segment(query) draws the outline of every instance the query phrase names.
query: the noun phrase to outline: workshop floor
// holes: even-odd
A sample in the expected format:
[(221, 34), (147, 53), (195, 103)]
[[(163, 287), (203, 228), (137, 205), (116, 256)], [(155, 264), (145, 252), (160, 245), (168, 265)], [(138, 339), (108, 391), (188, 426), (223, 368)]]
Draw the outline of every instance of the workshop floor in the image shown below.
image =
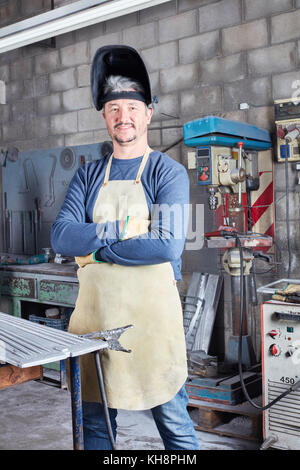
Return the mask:
[[(72, 433), (70, 393), (66, 390), (36, 381), (32, 381), (6, 389), (0, 391), (1, 425), (0, 450), (72, 450)], [(128, 450), (164, 450), (163, 445), (150, 412), (143, 412), (137, 411), (131, 412), (120, 410), (118, 416), (118, 426), (117, 449)], [(255, 450), (259, 448), (259, 443), (252, 441), (222, 436), (215, 434), (197, 431), (201, 450)]]

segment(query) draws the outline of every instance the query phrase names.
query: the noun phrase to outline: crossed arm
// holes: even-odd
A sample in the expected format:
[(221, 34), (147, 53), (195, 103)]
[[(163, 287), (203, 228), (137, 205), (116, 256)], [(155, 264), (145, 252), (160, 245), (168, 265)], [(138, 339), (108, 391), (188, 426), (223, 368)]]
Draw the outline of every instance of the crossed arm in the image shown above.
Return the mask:
[(178, 259), (183, 251), (188, 220), (186, 214), (189, 201), (189, 179), (183, 167), (169, 172), (165, 172), (156, 194), (155, 201), (151, 208), (151, 221), (130, 217), (125, 228), (125, 221), (108, 222), (101, 224), (86, 221), (86, 184), (82, 173), (78, 171), (71, 182), (63, 205), (52, 228), (51, 235), (52, 246), (56, 252), (75, 257), (78, 264), (82, 266), (88, 263), (100, 261), (124, 265), (155, 264)]

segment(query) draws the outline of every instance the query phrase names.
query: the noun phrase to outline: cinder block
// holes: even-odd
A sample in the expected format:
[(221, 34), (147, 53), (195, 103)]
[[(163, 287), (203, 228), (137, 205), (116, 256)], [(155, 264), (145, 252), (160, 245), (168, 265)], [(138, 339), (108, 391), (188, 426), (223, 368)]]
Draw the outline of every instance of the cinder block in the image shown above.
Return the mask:
[(45, 115), (54, 114), (58, 114), (61, 110), (61, 101), (60, 94), (58, 93), (56, 94), (50, 95), (43, 97), (39, 98), (37, 101), (37, 113), (42, 116)]
[(109, 135), (107, 131), (107, 129), (101, 129), (103, 130), (98, 130), (93, 132), (94, 140), (94, 142), (98, 142), (111, 141), (111, 137)]
[(132, 27), (123, 31), (123, 44), (129, 45), (138, 49), (151, 47), (157, 44), (156, 22), (146, 24)]
[(159, 27), (159, 42), (165, 42), (174, 40), (193, 35), (197, 33), (197, 16), (194, 11), (187, 11), (189, 12), (182, 13), (175, 16), (170, 17), (160, 20), (158, 25)]
[(215, 3), (220, 0), (179, 0), (178, 5), (178, 10), (179, 12), (195, 8), (195, 7), (199, 7), (210, 3)]
[(35, 113), (34, 104), (34, 100), (32, 99), (29, 99), (21, 101), (17, 101), (11, 104), (12, 119), (16, 122), (17, 121), (25, 122), (26, 120), (31, 119), (34, 117)]
[(70, 112), (68, 113), (55, 115), (51, 116), (51, 133), (52, 135), (59, 134), (68, 134), (72, 133), (77, 132), (78, 128), (77, 123), (77, 112)]
[(10, 80), (28, 79), (32, 77), (33, 71), (33, 59), (31, 58), (22, 58), (10, 64)]
[(121, 42), (121, 35), (119, 32), (115, 32), (110, 34), (102, 35), (96, 38), (91, 39), (90, 42), (90, 49), (91, 61), (98, 48), (105, 46), (103, 45), (116, 44), (120, 44)]
[(33, 77), (32, 79), (24, 80), (24, 98), (38, 97), (43, 95), (48, 94), (49, 88), (49, 80), (47, 75), (42, 75), (44, 76)]
[(152, 122), (155, 121), (163, 119), (167, 119), (168, 117), (174, 119), (174, 118), (178, 118), (179, 108), (179, 102), (177, 94), (173, 93), (174, 94), (170, 94), (159, 96), (159, 100), (157, 105), (156, 103), (154, 114), (153, 112)]
[(179, 40), (179, 59), (180, 63), (185, 64), (208, 59), (220, 55), (219, 31), (213, 31), (206, 33)]
[(156, 129), (154, 130), (149, 129), (148, 132), (148, 142), (149, 146), (154, 148), (155, 149), (159, 146), (161, 145), (161, 131)]
[(149, 76), (150, 81), (152, 90), (152, 96), (157, 95), (159, 94), (160, 86), (159, 73), (158, 71), (156, 72), (150, 73)]
[(10, 117), (10, 105), (4, 104), (1, 105), (0, 122), (4, 122), (9, 121)]
[(89, 63), (88, 48), (88, 43), (89, 42), (85, 41), (80, 43), (74, 44), (70, 46), (62, 48), (60, 51), (61, 63), (63, 67), (70, 67), (76, 65), (80, 65), (84, 63)]
[(9, 80), (9, 66), (7, 65), (3, 65), (1, 66), (0, 67), (0, 80), (5, 81), (3, 82), (8, 82)]
[(299, 97), (300, 95), (299, 71), (292, 72), (284, 73), (277, 75), (272, 76), (273, 84), (273, 96), (274, 100), (277, 99), (291, 98), (292, 96)]
[(271, 85), (270, 80), (267, 76), (262, 78), (254, 79), (248, 79), (242, 80), (229, 84), (224, 84), (224, 107), (225, 111), (237, 109), (239, 104), (243, 102), (247, 102), (251, 106), (258, 106), (271, 105), (273, 102), (271, 92)]
[[(281, 260), (283, 264), (282, 268), (286, 267), (287, 270), (288, 262), (287, 239), (287, 226), (285, 220), (279, 220), (276, 223), (276, 241), (281, 251)], [(292, 259), (292, 264), (293, 268), (299, 268), (297, 265), (297, 258), (299, 259), (300, 244), (299, 243), (299, 221), (290, 221), (290, 243), (292, 254), (291, 261)], [(296, 252), (298, 252), (296, 257)]]
[(21, 2), (21, 10), (23, 15), (26, 16), (32, 16), (32, 13), (36, 14), (40, 12), (44, 9), (44, 1), (42, 0), (31, 0), (29, 1)]
[(37, 148), (40, 149), (47, 149), (63, 147), (65, 144), (64, 140), (64, 136), (49, 136), (49, 135), (41, 139), (36, 139), (36, 145), (31, 148), (35, 149)]
[(212, 113), (217, 112), (221, 110), (221, 87), (216, 86), (216, 87), (205, 86), (197, 89), (198, 90), (187, 91), (181, 92), (181, 115), (188, 116), (204, 115), (208, 113)]
[(161, 89), (163, 93), (168, 93), (170, 92), (187, 88), (191, 88), (198, 83), (198, 71), (197, 64), (189, 64), (187, 65), (182, 65), (178, 66), (168, 69), (163, 69), (160, 73)]
[(58, 51), (53, 51), (39, 55), (34, 58), (35, 62), (35, 74), (44, 74), (53, 72), (58, 69), (59, 63), (59, 56)]
[(242, 53), (225, 57), (217, 58), (206, 61), (202, 61), (200, 64), (200, 83), (203, 85), (208, 85), (214, 83), (226, 82), (230, 82), (243, 79), (246, 75), (245, 61)]
[(63, 106), (66, 111), (70, 111), (80, 109), (89, 108), (91, 105), (91, 92), (89, 87), (80, 87), (82, 88), (77, 88), (66, 91), (62, 93), (62, 100)]
[(223, 50), (225, 54), (233, 54), (233, 53), (258, 47), (262, 47), (267, 45), (268, 41), (267, 23), (265, 19), (261, 19), (253, 22), (240, 25), (224, 29), (222, 32), (222, 42)]
[(169, 129), (162, 129), (162, 145), (165, 146), (171, 145), (173, 143), (177, 141), (182, 137), (183, 137), (183, 132), (182, 128), (171, 128)]
[(102, 129), (106, 127), (105, 122), (102, 116), (102, 113), (93, 108), (89, 109), (81, 110), (78, 111), (78, 131), (82, 132), (83, 131), (90, 131), (96, 129)]
[(250, 74), (256, 74), (265, 75), (270, 74), (274, 72), (280, 72), (292, 70), (294, 67), (295, 69), (296, 49), (294, 42), (255, 50), (248, 52), (248, 65)]
[(278, 15), (271, 18), (271, 39), (272, 43), (284, 42), (285, 41), (296, 38), (299, 38), (300, 11), (300, 10), (296, 10), (291, 12)]
[(263, 0), (265, 1), (257, 0), (245, 0), (245, 20), (247, 21), (272, 15), (273, 14), (291, 9), (293, 6), (293, 0)]
[(90, 132), (78, 132), (73, 134), (69, 134), (65, 136), (65, 145), (68, 146), (85, 145), (89, 144), (94, 143), (94, 136), (92, 131)]
[(24, 139), (25, 135), (25, 131), (24, 124), (21, 122), (14, 122), (10, 121), (12, 122), (4, 123), (2, 126), (2, 131), (3, 141), (5, 142), (9, 142), (13, 141), (14, 142), (19, 139), (21, 140)]
[(274, 110), (274, 106), (264, 106), (260, 107), (250, 108), (248, 111), (248, 121), (249, 123), (259, 127), (267, 130), (272, 133), (275, 131), (275, 126), (274, 119), (275, 121)]
[(24, 86), (23, 81), (9, 81), (6, 85), (6, 102), (9, 103), (13, 102), (22, 98), (24, 94)]
[(222, 0), (222, 1), (201, 7), (199, 9), (199, 31), (204, 32), (217, 29), (222, 28), (236, 24), (241, 22), (241, 0)]
[(49, 77), (49, 82), (50, 92), (54, 92), (67, 90), (70, 89), (75, 88), (76, 85), (75, 70), (74, 68), (70, 68), (65, 70), (64, 70), (50, 74)]
[(149, 22), (153, 21), (157, 21), (163, 18), (177, 14), (176, 13), (176, 1), (174, 0), (173, 1), (169, 1), (160, 5), (157, 5), (153, 7), (143, 9), (139, 11), (139, 20), (140, 24), (148, 23)]
[(129, 14), (118, 17), (105, 22), (105, 24), (106, 32), (110, 34), (111, 33), (118, 32), (136, 25), (138, 24), (138, 14), (139, 13), (136, 12)]
[(144, 60), (148, 70), (148, 72), (152, 72), (157, 70), (171, 68), (177, 64), (177, 42), (171, 42), (169, 43), (158, 46), (148, 49), (144, 49), (141, 54)]
[(48, 136), (50, 128), (50, 118), (48, 117), (40, 117), (38, 118), (26, 119), (24, 123), (24, 126), (26, 134), (26, 139), (39, 138), (40, 138)]
[(81, 87), (90, 86), (90, 65), (82, 65), (77, 68), (77, 81), (78, 87)]
[[(285, 195), (286, 186), (285, 179), (285, 163), (275, 163), (275, 170), (274, 185), (276, 193), (276, 199), (278, 207), (278, 216), (280, 220), (285, 220), (285, 200), (286, 202)], [(294, 165), (289, 165), (288, 171), (289, 185), (289, 189), (293, 189), (297, 187), (298, 176)], [(294, 201), (290, 198), (290, 206), (295, 212), (295, 206), (293, 206)], [(291, 218), (295, 218), (299, 218), (299, 214), (297, 217), (295, 213), (293, 217), (291, 214)]]

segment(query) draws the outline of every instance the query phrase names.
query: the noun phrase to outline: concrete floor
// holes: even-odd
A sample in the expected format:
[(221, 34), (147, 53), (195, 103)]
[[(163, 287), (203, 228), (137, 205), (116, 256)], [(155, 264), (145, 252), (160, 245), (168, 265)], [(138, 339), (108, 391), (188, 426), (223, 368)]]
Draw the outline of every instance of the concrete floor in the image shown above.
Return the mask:
[[(66, 390), (36, 381), (32, 381), (0, 391), (1, 421), (1, 427), (0, 450), (72, 450), (73, 443), (72, 438), (71, 407), (70, 393)], [(121, 450), (164, 450), (163, 445), (150, 412), (136, 411), (131, 412), (120, 410), (118, 416), (118, 425), (117, 448)], [(222, 436), (216, 434), (197, 431), (201, 449), (206, 450), (255, 450), (259, 449), (259, 443), (253, 441)], [(55, 372), (51, 372), (52, 377)]]

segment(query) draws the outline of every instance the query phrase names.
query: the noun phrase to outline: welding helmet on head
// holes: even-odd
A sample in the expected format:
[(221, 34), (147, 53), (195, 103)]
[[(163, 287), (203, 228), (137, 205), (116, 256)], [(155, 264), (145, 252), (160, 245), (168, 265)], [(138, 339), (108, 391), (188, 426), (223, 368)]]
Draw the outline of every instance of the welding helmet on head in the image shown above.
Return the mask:
[[(91, 68), (91, 86), (93, 101), (97, 110), (101, 110), (106, 102), (115, 99), (136, 99), (144, 102), (149, 106), (152, 102), (150, 81), (147, 70), (143, 61), (137, 51), (133, 48), (129, 46), (119, 45), (108, 45), (98, 49), (94, 56)], [(144, 93), (132, 91), (115, 92), (104, 96), (104, 87), (107, 77), (120, 75), (131, 79), (140, 83), (143, 88)]]

